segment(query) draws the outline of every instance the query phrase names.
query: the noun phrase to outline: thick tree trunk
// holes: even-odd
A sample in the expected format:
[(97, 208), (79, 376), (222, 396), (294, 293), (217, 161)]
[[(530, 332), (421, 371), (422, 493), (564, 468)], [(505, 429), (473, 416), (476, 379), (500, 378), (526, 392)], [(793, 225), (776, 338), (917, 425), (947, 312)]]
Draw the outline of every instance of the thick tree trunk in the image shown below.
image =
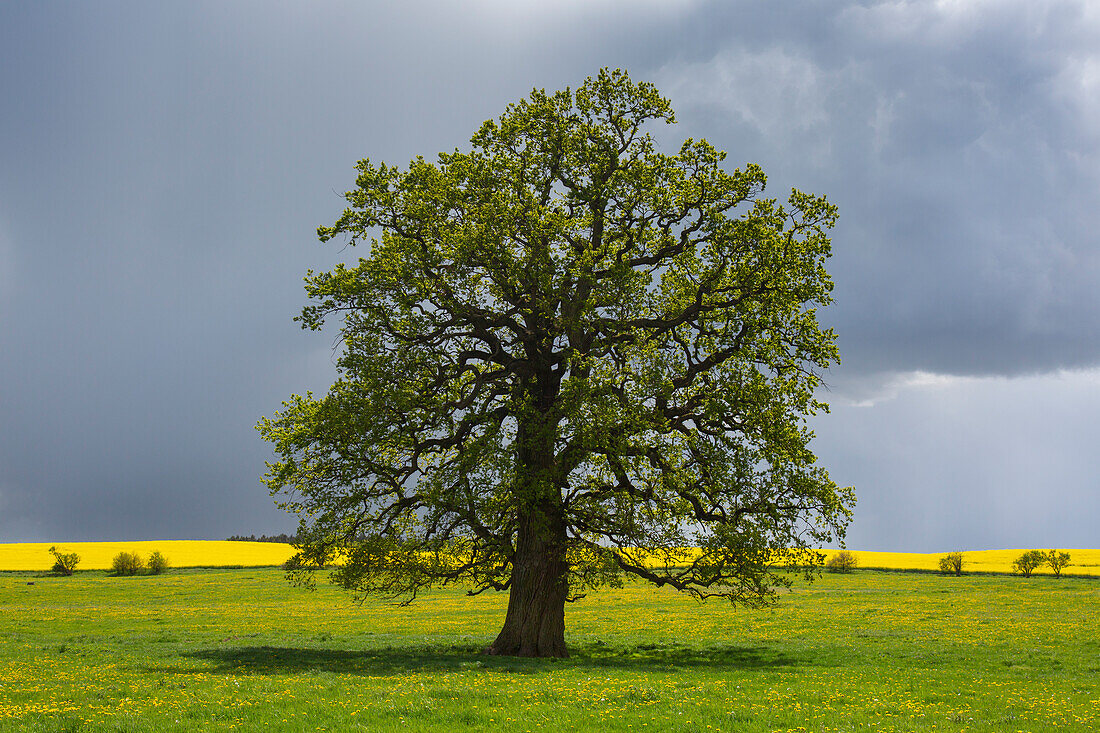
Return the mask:
[(568, 593), (564, 529), (544, 512), (533, 511), (521, 524), (516, 557), (513, 566), (508, 608), (503, 628), (488, 650), (487, 654), (529, 657), (568, 657), (564, 638), (565, 620), (565, 605)]
[[(501, 632), (487, 650), (487, 654), (532, 657), (566, 657), (564, 609), (568, 593), (567, 540), (561, 493), (554, 476), (554, 447), (557, 422), (551, 411), (561, 380), (545, 368), (536, 380), (523, 385), (525, 409), (517, 421), (517, 452), (515, 496), (518, 514), (518, 525), (507, 615)], [(538, 359), (540, 351), (536, 342), (527, 349), (532, 359)]]

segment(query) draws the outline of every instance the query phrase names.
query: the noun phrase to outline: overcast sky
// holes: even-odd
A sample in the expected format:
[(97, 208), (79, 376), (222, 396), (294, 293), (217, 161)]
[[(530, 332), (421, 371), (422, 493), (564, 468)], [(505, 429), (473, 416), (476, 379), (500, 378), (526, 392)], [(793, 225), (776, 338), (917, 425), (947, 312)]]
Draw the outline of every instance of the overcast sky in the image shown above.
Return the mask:
[(857, 549), (937, 552), (958, 549), (1100, 546), (1100, 12), (1088, 0), (792, 3), (668, 0), (280, 3), (210, 2), (3, 3), (0, 7), (0, 542), (199, 538), (292, 530), (296, 522), (276, 508), (259, 480), (272, 453), (252, 427), (292, 393), (323, 392), (334, 378), (332, 336), (302, 331), (291, 320), (304, 304), (302, 276), (358, 254), (316, 242), (315, 229), (338, 218), (359, 158), (396, 163), (465, 145), (477, 126), (535, 88), (575, 87), (603, 66), (627, 68), (635, 80), (651, 80), (672, 102), (680, 123), (661, 140), (706, 137), (737, 165), (756, 161), (769, 175), (769, 194), (783, 198), (792, 186), (828, 196), (841, 210), (830, 262), (837, 302), (820, 315), (839, 335), (843, 365), (827, 376), (832, 413), (815, 420), (817, 454), (839, 484), (854, 485), (859, 499), (847, 544)]

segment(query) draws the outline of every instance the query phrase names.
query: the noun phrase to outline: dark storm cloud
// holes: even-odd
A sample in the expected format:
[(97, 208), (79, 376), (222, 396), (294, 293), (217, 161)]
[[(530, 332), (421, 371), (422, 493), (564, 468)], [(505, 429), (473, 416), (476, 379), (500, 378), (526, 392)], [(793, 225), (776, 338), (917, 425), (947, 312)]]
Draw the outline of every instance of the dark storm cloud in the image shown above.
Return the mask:
[(837, 302), (828, 317), (840, 334), (847, 372), (922, 370), (962, 374), (1017, 374), (1096, 365), (1100, 356), (1100, 208), (1100, 16), (1085, 3), (915, 3), (817, 4), (790, 27), (772, 3), (756, 23), (734, 23), (739, 9), (728, 10), (727, 36), (710, 44), (718, 49), (700, 58), (670, 61), (658, 74), (688, 126), (706, 128), (708, 138), (726, 148), (734, 159), (759, 160), (771, 174), (773, 196), (791, 186), (826, 192), (840, 206), (841, 222), (835, 233)]
[[(665, 141), (705, 136), (737, 162), (761, 162), (774, 196), (793, 186), (827, 194), (841, 209), (832, 264), (837, 301), (823, 316), (839, 332), (845, 368), (829, 376), (839, 404), (831, 435), (858, 437), (885, 414), (896, 428), (877, 427), (883, 456), (924, 415), (896, 385), (899, 372), (1013, 375), (1097, 364), (1100, 347), (1100, 303), (1097, 296), (1100, 169), (1100, 20), (1087, 3), (813, 3), (792, 11), (776, 3), (586, 1), (547, 4), (485, 1), (310, 5), (299, 9), (259, 3), (6, 4), (0, 10), (0, 426), (0, 541), (223, 536), (291, 529), (258, 481), (270, 452), (251, 426), (292, 392), (323, 391), (333, 378), (331, 334), (300, 333), (290, 319), (302, 306), (301, 276), (358, 254), (315, 244), (315, 228), (337, 218), (361, 156), (396, 163), (464, 145), (478, 125), (533, 88), (575, 86), (602, 66), (623, 67), (670, 95), (682, 123), (658, 134)], [(824, 462), (835, 456), (839, 481), (856, 484), (863, 496), (915, 490), (908, 484), (890, 487), (889, 468), (837, 439), (825, 441)], [(1082, 497), (1087, 465), (1065, 481)]]

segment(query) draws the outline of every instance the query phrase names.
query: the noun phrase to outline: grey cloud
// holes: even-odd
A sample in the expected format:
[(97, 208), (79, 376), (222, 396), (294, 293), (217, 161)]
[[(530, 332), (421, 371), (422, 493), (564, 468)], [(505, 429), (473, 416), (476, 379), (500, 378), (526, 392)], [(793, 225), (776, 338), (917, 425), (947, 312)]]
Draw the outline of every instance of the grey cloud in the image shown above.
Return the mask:
[[(739, 161), (761, 162), (779, 197), (791, 186), (828, 194), (841, 208), (832, 264), (838, 302), (822, 315), (839, 332), (844, 367), (829, 376), (838, 410), (821, 431), (823, 460), (864, 497), (856, 529), (890, 524), (886, 490), (906, 512), (922, 490), (911, 481), (891, 484), (890, 464), (858, 448), (869, 435), (910, 433), (929, 415), (892, 381), (915, 370), (955, 374), (1020, 374), (1098, 363), (1100, 315), (1097, 298), (1100, 170), (1100, 18), (1089, 3), (812, 3), (793, 12), (774, 2), (572, 2), (549, 9), (488, 0), (475, 3), (312, 4), (308, 10), (255, 3), (5, 4), (0, 11), (0, 285), (0, 540), (208, 537), (292, 529), (259, 482), (269, 452), (251, 426), (293, 392), (323, 391), (333, 378), (331, 334), (301, 333), (291, 321), (303, 303), (301, 276), (359, 254), (315, 243), (315, 228), (337, 218), (361, 156), (398, 164), (465, 144), (478, 125), (533, 88), (574, 86), (601, 66), (624, 67), (671, 96), (681, 122), (661, 138), (706, 137)], [(944, 473), (974, 471), (972, 462), (923, 437), (917, 444), (944, 455)], [(852, 407), (885, 392), (902, 396), (869, 408)], [(981, 442), (982, 458), (995, 459), (994, 442)], [(1052, 413), (1038, 420), (1059, 426), (1063, 416)]]
[(1063, 372), (1045, 377), (980, 379), (917, 375), (899, 379), (878, 393), (872, 406), (835, 403), (831, 414), (818, 420), (817, 449), (829, 457), (834, 481), (856, 485), (859, 499), (847, 542), (852, 547), (902, 551), (933, 552), (954, 549), (1024, 548), (1057, 544), (1067, 547), (1095, 547), (1097, 539), (1093, 523), (1080, 519), (1100, 512), (1100, 497), (1094, 481), (1100, 469), (1092, 428), (1100, 402), (1100, 370)]
[(826, 315), (839, 331), (847, 369), (861, 372), (921, 369), (959, 374), (1017, 374), (1096, 364), (1100, 357), (1100, 300), (1093, 285), (1100, 272), (1100, 155), (1096, 144), (1100, 118), (1100, 21), (1083, 3), (964, 5), (913, 2), (851, 6), (836, 4), (815, 22), (820, 33), (812, 40), (781, 28), (731, 26), (719, 49), (705, 59), (669, 61), (658, 74), (688, 127), (705, 129), (709, 139), (737, 156), (762, 161), (779, 196), (789, 186), (824, 192), (840, 206), (841, 222), (834, 234), (838, 304)]

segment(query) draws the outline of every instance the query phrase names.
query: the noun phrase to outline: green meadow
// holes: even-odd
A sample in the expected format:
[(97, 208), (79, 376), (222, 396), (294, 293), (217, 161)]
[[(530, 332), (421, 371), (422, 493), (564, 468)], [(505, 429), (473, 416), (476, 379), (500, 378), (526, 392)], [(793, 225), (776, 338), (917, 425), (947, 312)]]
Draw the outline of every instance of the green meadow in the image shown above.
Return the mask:
[(114, 577), (92, 570), (64, 578), (42, 573), (0, 573), (0, 731), (189, 731), (193, 730), (378, 731), (479, 730), (540, 731), (1039, 731), (1092, 730), (1100, 721), (1100, 580), (1079, 578), (963, 576), (861, 571), (798, 584), (769, 609), (747, 610), (712, 601), (705, 603), (641, 584), (597, 592), (566, 609), (571, 658), (552, 661), (481, 656), (504, 620), (504, 595), (464, 596), (461, 590), (435, 591), (407, 608), (376, 600), (357, 607), (344, 592), (320, 584), (314, 593), (287, 585), (280, 570), (273, 569), (177, 570), (160, 576)]

